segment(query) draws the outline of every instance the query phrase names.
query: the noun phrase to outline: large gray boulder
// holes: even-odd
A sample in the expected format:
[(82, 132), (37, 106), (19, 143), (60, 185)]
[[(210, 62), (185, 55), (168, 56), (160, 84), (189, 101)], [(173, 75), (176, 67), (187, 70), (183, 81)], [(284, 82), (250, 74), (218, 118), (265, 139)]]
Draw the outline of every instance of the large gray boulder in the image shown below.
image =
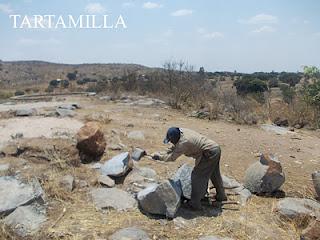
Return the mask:
[(136, 200), (128, 193), (122, 190), (115, 188), (96, 188), (91, 190), (91, 194), (93, 201), (95, 205), (98, 209), (114, 209), (120, 211), (128, 210), (132, 209), (136, 207)]
[(0, 177), (0, 216), (5, 216), (9, 214), (13, 211), (20, 206), (26, 205), (31, 203), (37, 200), (43, 200), (44, 193), (38, 181), (34, 180), (28, 184), (22, 182), (14, 177), (4, 176), (6, 177)]
[(134, 227), (130, 227), (130, 228), (121, 229), (113, 234), (107, 239), (112, 240), (150, 240), (149, 236), (148, 235), (146, 232), (138, 228)]
[(182, 190), (182, 195), (187, 199), (191, 199), (191, 193), (192, 189), (191, 182), (191, 175), (193, 168), (193, 167), (187, 164), (184, 164), (178, 169), (172, 178), (173, 181), (178, 182), (180, 183)]
[(101, 166), (100, 170), (103, 175), (111, 176), (113, 177), (117, 177), (125, 175), (132, 167), (132, 164), (129, 153), (127, 152), (126, 152), (115, 156), (111, 159), (107, 161)]
[(147, 213), (159, 215), (163, 215), (169, 218), (174, 218), (175, 215), (180, 205), (182, 191), (181, 193), (181, 186), (174, 182), (175, 181), (167, 180), (162, 183), (153, 185), (139, 192), (137, 196), (140, 208)]
[(22, 237), (25, 237), (29, 235), (32, 235), (39, 231), (42, 225), (46, 220), (46, 216), (45, 209), (42, 207), (35, 205), (31, 205), (27, 206), (21, 206), (17, 208), (17, 209), (4, 219), (4, 223), (12, 228), (14, 232), (18, 235)]
[(153, 169), (145, 167), (136, 167), (127, 175), (124, 181), (124, 185), (126, 186), (127, 190), (128, 191), (135, 194), (149, 186), (157, 182), (158, 179), (157, 174)]
[(315, 171), (317, 172), (312, 173), (312, 178), (314, 187), (318, 198), (320, 199), (320, 171)]
[(314, 217), (319, 219), (320, 217), (320, 203), (317, 202), (309, 199), (293, 198), (284, 198), (278, 202), (274, 209), (275, 212), (286, 218), (293, 219), (301, 219), (301, 217)]
[(282, 167), (277, 157), (270, 155), (261, 155), (260, 160), (249, 167), (246, 172), (244, 184), (245, 188), (249, 189), (250, 192), (259, 194), (272, 193), (278, 190), (282, 185), (285, 181), (285, 176), (282, 170)]
[(36, 109), (32, 108), (23, 108), (25, 109), (20, 109), (16, 110), (15, 115), (15, 116), (20, 117), (24, 117), (36, 115), (37, 112)]

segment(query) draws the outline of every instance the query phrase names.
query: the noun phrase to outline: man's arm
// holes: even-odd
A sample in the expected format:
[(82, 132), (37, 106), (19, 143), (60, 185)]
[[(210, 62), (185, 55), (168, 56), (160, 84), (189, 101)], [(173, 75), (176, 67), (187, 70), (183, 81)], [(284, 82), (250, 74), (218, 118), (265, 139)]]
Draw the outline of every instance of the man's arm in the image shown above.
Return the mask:
[(160, 152), (153, 154), (155, 159), (157, 160), (164, 161), (174, 161), (180, 156), (184, 153), (183, 152), (178, 146), (176, 146), (169, 149), (165, 152)]

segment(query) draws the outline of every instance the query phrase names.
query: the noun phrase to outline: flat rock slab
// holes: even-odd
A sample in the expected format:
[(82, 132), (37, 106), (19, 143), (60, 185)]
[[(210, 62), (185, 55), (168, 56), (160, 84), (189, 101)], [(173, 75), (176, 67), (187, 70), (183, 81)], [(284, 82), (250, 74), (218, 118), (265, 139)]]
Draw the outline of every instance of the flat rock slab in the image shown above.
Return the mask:
[(107, 161), (101, 166), (100, 170), (103, 175), (105, 175), (115, 177), (123, 176), (124, 175), (131, 169), (130, 156), (128, 152), (126, 152), (118, 155)]
[(280, 215), (290, 219), (294, 219), (303, 217), (307, 216), (308, 217), (315, 217), (320, 219), (320, 203), (317, 202), (309, 199), (297, 198), (284, 198), (278, 202), (274, 210), (276, 212), (280, 214)]
[(138, 228), (132, 227), (128, 228), (122, 229), (113, 234), (107, 239), (111, 240), (151, 240), (146, 232)]
[(155, 184), (151, 186), (146, 188), (138, 193), (137, 198), (141, 209), (146, 212), (152, 214), (165, 216), (169, 218), (174, 218), (179, 207), (180, 206), (181, 196), (182, 195), (181, 188), (176, 182), (167, 180), (160, 184)]
[(114, 209), (120, 211), (128, 210), (133, 209), (136, 207), (136, 200), (128, 193), (122, 190), (115, 188), (97, 188), (91, 190), (91, 194), (93, 201), (95, 205), (98, 209)]
[(22, 206), (17, 208), (17, 209), (4, 219), (4, 223), (12, 228), (15, 233), (22, 237), (26, 237), (26, 236), (35, 234), (36, 232), (40, 230), (41, 226), (46, 220), (46, 215), (45, 211), (42, 207), (38, 207), (34, 205), (29, 205), (31, 206)]
[(0, 216), (5, 216), (13, 212), (16, 208), (20, 206), (29, 204), (39, 199), (43, 196), (43, 191), (39, 183), (35, 181), (29, 184), (26, 184), (15, 178), (6, 176), (4, 177), (0, 177)]
[(36, 109), (32, 108), (23, 108), (25, 109), (20, 109), (16, 110), (15, 115), (19, 117), (21, 117), (32, 116), (36, 114)]
[(193, 168), (193, 167), (187, 164), (184, 164), (179, 168), (173, 177), (173, 181), (178, 182), (180, 183), (182, 190), (182, 195), (187, 199), (191, 199), (191, 193), (192, 189), (191, 182), (191, 175)]
[(143, 132), (141, 131), (132, 131), (130, 132), (129, 132), (127, 136), (129, 139), (138, 140), (145, 140), (145, 137)]

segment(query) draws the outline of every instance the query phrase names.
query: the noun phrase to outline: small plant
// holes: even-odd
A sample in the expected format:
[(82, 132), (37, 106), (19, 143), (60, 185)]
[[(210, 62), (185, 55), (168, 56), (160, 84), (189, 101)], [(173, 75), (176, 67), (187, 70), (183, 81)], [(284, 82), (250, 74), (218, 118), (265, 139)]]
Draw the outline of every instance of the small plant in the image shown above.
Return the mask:
[(20, 96), (25, 95), (25, 92), (21, 90), (17, 90), (14, 95), (16, 96)]

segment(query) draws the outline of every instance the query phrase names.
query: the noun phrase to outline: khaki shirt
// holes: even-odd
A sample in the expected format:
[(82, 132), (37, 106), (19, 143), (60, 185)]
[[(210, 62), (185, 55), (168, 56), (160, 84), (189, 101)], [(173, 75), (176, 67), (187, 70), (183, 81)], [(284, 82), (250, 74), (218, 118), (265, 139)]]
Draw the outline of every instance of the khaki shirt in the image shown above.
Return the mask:
[(195, 165), (198, 165), (202, 157), (203, 153), (205, 150), (209, 150), (215, 147), (220, 146), (217, 143), (194, 131), (189, 129), (184, 128), (180, 128), (180, 130), (181, 134), (179, 142), (166, 152), (163, 152), (159, 153), (160, 157), (160, 160), (165, 161), (175, 161), (179, 156), (183, 155), (194, 158), (196, 160)]

